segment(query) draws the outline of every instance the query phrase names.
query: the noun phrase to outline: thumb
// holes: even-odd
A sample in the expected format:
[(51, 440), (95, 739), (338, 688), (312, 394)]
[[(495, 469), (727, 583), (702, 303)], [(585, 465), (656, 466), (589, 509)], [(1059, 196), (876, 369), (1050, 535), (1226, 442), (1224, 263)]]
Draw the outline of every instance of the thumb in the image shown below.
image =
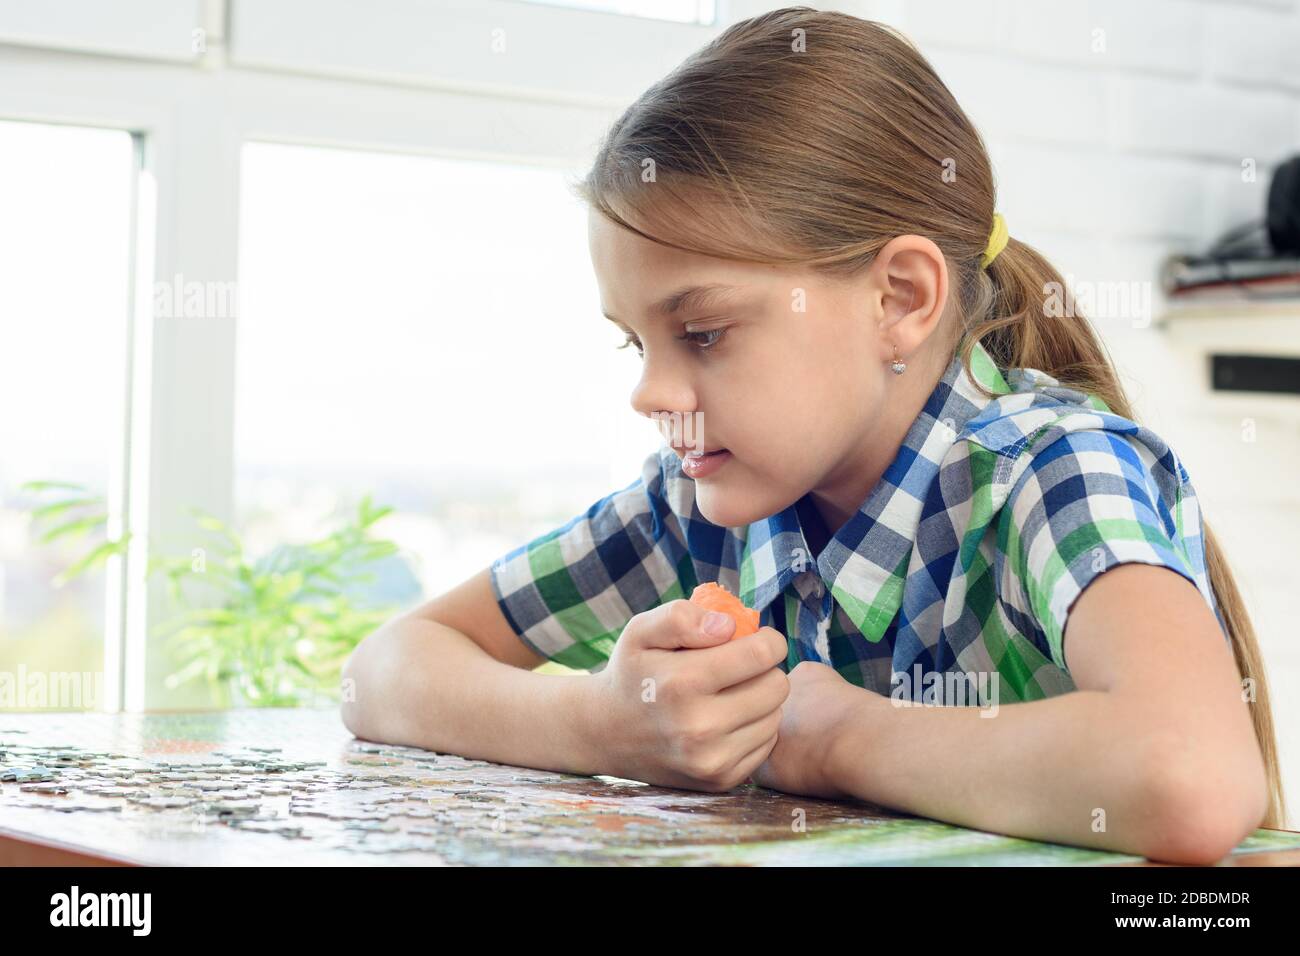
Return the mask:
[(691, 632), (692, 636), (687, 646), (694, 647), (708, 647), (726, 643), (732, 639), (737, 627), (735, 620), (729, 615), (715, 610), (709, 610), (701, 616), (697, 627)]
[(645, 646), (671, 650), (691, 648), (703, 648), (724, 644), (729, 641), (735, 632), (736, 624), (731, 617), (723, 613), (705, 609), (686, 600), (679, 600), (659, 607), (657, 617), (645, 630)]

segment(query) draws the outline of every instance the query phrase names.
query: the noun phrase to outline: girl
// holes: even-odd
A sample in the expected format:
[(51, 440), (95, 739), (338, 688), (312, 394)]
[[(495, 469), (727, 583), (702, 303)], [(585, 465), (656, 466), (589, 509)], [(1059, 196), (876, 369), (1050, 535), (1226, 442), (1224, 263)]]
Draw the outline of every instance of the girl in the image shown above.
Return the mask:
[[(580, 190), (589, 205), (591, 252), (604, 312), (642, 357), (633, 408), (670, 426), (669, 445), (648, 456), (640, 477), (556, 530), (516, 549), (450, 592), (391, 621), (359, 646), (346, 667), (345, 724), (358, 736), (515, 764), (716, 791), (751, 781), (795, 793), (865, 801), (984, 830), (1194, 863), (1217, 860), (1262, 822), (1282, 826), (1284, 811), (1264, 672), (1252, 626), (1181, 461), (1158, 436), (1138, 423), (1088, 321), (1048, 307), (1057, 272), (1034, 250), (1010, 237), (995, 207), (991, 164), (976, 130), (920, 53), (887, 27), (799, 6), (738, 22), (644, 94), (613, 126)], [(715, 580), (762, 614), (758, 633), (731, 642), (734, 624), (683, 599)], [(547, 659), (595, 673), (573, 677), (529, 673)]]

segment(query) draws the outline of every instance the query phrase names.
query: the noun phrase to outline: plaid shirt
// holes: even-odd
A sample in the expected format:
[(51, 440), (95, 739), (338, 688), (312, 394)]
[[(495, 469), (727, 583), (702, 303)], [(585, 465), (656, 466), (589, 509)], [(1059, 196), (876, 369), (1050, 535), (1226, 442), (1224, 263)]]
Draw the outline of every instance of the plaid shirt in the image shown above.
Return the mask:
[(717, 581), (761, 613), (761, 622), (788, 636), (787, 671), (803, 659), (829, 664), (850, 682), (880, 693), (940, 704), (936, 687), (958, 675), (971, 687), (969, 703), (1030, 701), (1074, 689), (1061, 643), (1068, 612), (1075, 599), (1096, 576), (1118, 564), (1136, 562), (1167, 567), (1193, 582), (1223, 625), (1206, 571), (1198, 501), (1183, 465), (1166, 443), (1149, 429), (1111, 413), (1100, 399), (1063, 386), (1037, 369), (1000, 370), (978, 342), (972, 356), (973, 379), (995, 393), (994, 399), (979, 393), (957, 354), (934, 389), (881, 481), (817, 556), (811, 553), (801, 525), (810, 497), (745, 527), (725, 528), (709, 523), (695, 507), (694, 482), (683, 474), (676, 453), (666, 445), (647, 457), (640, 477), (551, 532), (511, 551), (492, 564), (491, 581), (501, 609), (520, 638), (541, 656), (570, 667), (599, 671), (631, 616), (690, 594), (700, 582)]

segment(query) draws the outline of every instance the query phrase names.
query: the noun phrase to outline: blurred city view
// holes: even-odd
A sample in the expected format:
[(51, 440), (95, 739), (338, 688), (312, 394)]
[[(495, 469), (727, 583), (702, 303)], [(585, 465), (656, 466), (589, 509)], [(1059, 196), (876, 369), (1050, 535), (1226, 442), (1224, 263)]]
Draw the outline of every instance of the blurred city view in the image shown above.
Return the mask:
[[(639, 362), (601, 315), (586, 248), (586, 211), (565, 187), (568, 171), (373, 152), (248, 143), (242, 155), (233, 522), (253, 556), (321, 535), (364, 495), (395, 509), (375, 530), (402, 550), (379, 564), (365, 599), (404, 607), (447, 590), (507, 551), (559, 525), (640, 475), (641, 463), (663, 438), (627, 405)], [(41, 543), (23, 482), (48, 479), (76, 482), (108, 499), (124, 436), (132, 144), (125, 132), (0, 122), (0, 150), (19, 172), (0, 181), (0, 255), (15, 267), (0, 288), (0, 320), (8, 347), (0, 353), (0, 652), (0, 673), (18, 667), (93, 673), (103, 668), (106, 592), (103, 566), (56, 588), (51, 581), (96, 542), (94, 534)]]

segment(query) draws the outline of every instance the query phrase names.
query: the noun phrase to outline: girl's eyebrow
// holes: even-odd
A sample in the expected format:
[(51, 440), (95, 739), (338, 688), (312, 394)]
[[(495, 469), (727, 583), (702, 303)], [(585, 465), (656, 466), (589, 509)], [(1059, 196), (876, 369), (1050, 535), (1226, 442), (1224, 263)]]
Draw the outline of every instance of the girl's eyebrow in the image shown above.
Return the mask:
[[(734, 293), (740, 291), (742, 287), (718, 283), (710, 283), (685, 287), (670, 294), (651, 306), (649, 314), (667, 317), (679, 312), (694, 310), (717, 304)], [(620, 320), (606, 312), (602, 312), (607, 319), (618, 324), (623, 324)]]

